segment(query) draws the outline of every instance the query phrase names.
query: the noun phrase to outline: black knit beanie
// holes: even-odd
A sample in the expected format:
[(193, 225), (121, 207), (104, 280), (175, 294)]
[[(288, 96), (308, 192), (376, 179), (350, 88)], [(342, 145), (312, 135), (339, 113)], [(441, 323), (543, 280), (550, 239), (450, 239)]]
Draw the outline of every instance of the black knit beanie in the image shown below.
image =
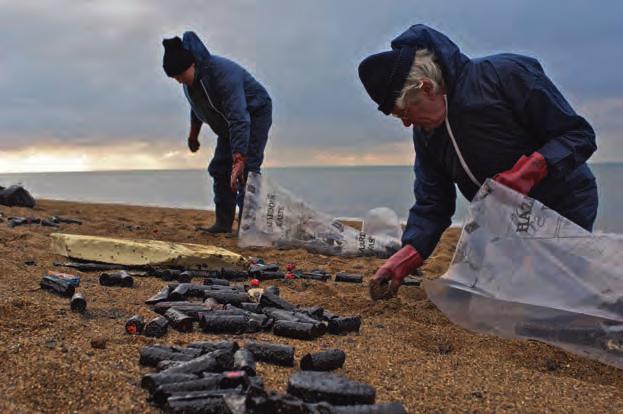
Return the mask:
[(170, 39), (164, 39), (162, 43), (165, 49), (163, 60), (163, 67), (165, 72), (170, 78), (180, 74), (190, 67), (195, 61), (192, 53), (183, 47), (182, 40), (177, 36)]
[(416, 49), (411, 47), (405, 47), (395, 50), (378, 53), (370, 56), (363, 60), (359, 66), (359, 77), (370, 97), (379, 105), (378, 109), (388, 116), (390, 114), (401, 91), (404, 85), (416, 54)]

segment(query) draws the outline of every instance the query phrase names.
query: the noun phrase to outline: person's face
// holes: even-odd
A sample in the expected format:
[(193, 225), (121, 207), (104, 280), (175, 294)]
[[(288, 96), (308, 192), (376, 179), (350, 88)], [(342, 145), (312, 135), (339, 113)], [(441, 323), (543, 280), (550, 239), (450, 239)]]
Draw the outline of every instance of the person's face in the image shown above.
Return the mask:
[(392, 116), (399, 118), (405, 127), (415, 126), (428, 131), (432, 130), (440, 126), (444, 122), (446, 114), (446, 109), (443, 91), (434, 92), (432, 83), (427, 80), (423, 80), (420, 89), (420, 98), (418, 102), (414, 104), (409, 104), (402, 110), (395, 108), (392, 112)]
[(181, 84), (186, 84), (184, 85), (190, 86), (193, 84), (195, 76), (195, 64), (193, 63), (190, 67), (183, 72), (172, 77), (176, 80)]

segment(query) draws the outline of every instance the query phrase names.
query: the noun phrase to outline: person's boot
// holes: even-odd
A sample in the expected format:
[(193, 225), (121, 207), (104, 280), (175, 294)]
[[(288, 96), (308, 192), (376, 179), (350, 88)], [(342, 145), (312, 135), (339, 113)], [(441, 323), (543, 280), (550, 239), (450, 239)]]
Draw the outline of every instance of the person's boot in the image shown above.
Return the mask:
[(212, 234), (231, 233), (235, 214), (235, 205), (233, 210), (226, 209), (222, 206), (217, 205), (215, 208), (215, 212), (216, 220), (214, 224), (203, 231), (205, 231)]

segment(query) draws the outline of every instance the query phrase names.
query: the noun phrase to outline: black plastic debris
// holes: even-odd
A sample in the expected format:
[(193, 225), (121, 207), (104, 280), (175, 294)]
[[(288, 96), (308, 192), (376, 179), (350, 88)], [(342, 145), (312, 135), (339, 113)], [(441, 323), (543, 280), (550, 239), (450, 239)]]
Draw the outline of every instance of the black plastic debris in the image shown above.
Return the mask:
[(168, 319), (171, 327), (176, 330), (182, 332), (193, 332), (193, 323), (194, 319), (180, 311), (175, 308), (171, 308), (166, 311), (164, 316)]
[(190, 374), (186, 374), (159, 372), (161, 373), (151, 373), (144, 375), (141, 381), (141, 387), (152, 393), (160, 386), (166, 384), (189, 381), (193, 380), (198, 379), (198, 376)]
[(254, 355), (246, 348), (237, 350), (234, 354), (234, 364), (233, 368), (236, 370), (240, 370), (246, 372), (250, 376), (256, 376), (256, 364)]
[(384, 403), (386, 404), (363, 405), (337, 406), (332, 407), (330, 413), (333, 414), (406, 414), (406, 411), (404, 407), (401, 403)]
[(100, 285), (110, 287), (114, 286), (130, 288), (132, 287), (134, 282), (132, 278), (126, 271), (122, 270), (118, 272), (102, 273), (99, 278)]
[(346, 354), (342, 351), (338, 349), (330, 349), (325, 351), (317, 353), (308, 353), (301, 359), (300, 366), (301, 370), (308, 371), (330, 371), (342, 368), (346, 358)]
[(263, 271), (261, 272), (257, 272), (253, 274), (254, 275), (252, 276), (261, 281), (272, 280), (279, 280), (284, 279), (285, 275), (283, 272), (279, 271)]
[(157, 387), (152, 394), (153, 400), (157, 405), (161, 405), (165, 404), (168, 398), (172, 395), (197, 391), (206, 391), (219, 389), (219, 385), (221, 381), (220, 376), (213, 377), (209, 375), (208, 377), (186, 381), (163, 384)]
[(239, 394), (240, 391), (233, 389), (219, 389), (208, 391), (199, 391), (176, 394), (169, 396), (164, 407), (165, 412), (173, 414), (182, 413), (226, 414), (228, 412), (223, 396), (230, 394)]
[(170, 286), (165, 286), (157, 293), (153, 296), (146, 300), (145, 303), (151, 305), (169, 300), (169, 295), (171, 291), (172, 290)]
[(59, 228), (60, 226), (59, 224), (47, 219), (42, 219), (40, 223), (42, 227), (43, 226), (46, 227), (50, 227)]
[(75, 292), (75, 287), (71, 284), (67, 282), (54, 277), (48, 276), (44, 276), (40, 283), (40, 287), (44, 290), (65, 297), (72, 297)]
[(82, 293), (76, 293), (72, 296), (70, 304), (70, 309), (75, 312), (83, 313), (86, 309), (87, 305), (86, 299)]
[(292, 304), (278, 296), (270, 292), (266, 292), (265, 290), (261, 295), (260, 300), (260, 305), (263, 307), (269, 307), (282, 309), (289, 310), (294, 310), (296, 307)]
[(144, 335), (150, 337), (161, 337), (167, 334), (168, 327), (169, 323), (167, 319), (161, 316), (160, 316), (153, 319), (147, 323), (144, 329)]
[(145, 326), (144, 319), (141, 315), (134, 315), (126, 321), (125, 328), (126, 333), (133, 335), (138, 335), (142, 334)]
[(371, 404), (375, 404), (375, 390), (370, 385), (350, 380), (334, 374), (324, 372), (306, 371), (299, 371), (291, 376), (288, 381), (288, 393), (303, 400), (310, 403), (325, 402), (336, 405), (348, 405)]
[(313, 271), (311, 272), (294, 272), (294, 275), (298, 278), (303, 279), (320, 281), (324, 282), (328, 281), (331, 277), (331, 275), (323, 271)]
[(337, 335), (345, 334), (349, 332), (358, 332), (360, 328), (361, 324), (361, 318), (358, 316), (353, 316), (351, 317), (335, 317), (329, 320), (328, 332), (332, 334)]
[(179, 361), (183, 362), (192, 360), (195, 356), (182, 352), (177, 352), (170, 348), (159, 346), (144, 346), (139, 349), (139, 364), (152, 367), (156, 367), (159, 362), (167, 360), (170, 361)]
[(217, 372), (229, 371), (233, 369), (233, 354), (224, 350), (217, 350), (192, 359), (177, 366), (162, 372), (173, 373), (199, 374), (206, 372)]
[(219, 350), (223, 350), (233, 355), (239, 349), (239, 345), (237, 342), (229, 341), (200, 341), (198, 342), (192, 342), (187, 346), (190, 348), (202, 349), (202, 353), (208, 353), (213, 352)]
[(35, 224), (39, 224), (41, 223), (41, 219), (32, 217), (10, 217), (7, 223), (8, 227), (12, 228), (23, 225)]
[(50, 221), (57, 224), (62, 224), (60, 223), (67, 224), (73, 224), (82, 225), (82, 221), (75, 219), (66, 217), (58, 216), (52, 216), (49, 218), (49, 222)]
[(273, 334), (279, 336), (303, 340), (314, 340), (321, 336), (326, 331), (326, 327), (323, 331), (320, 324), (314, 324), (298, 322), (286, 321), (281, 320), (275, 322), (273, 326)]
[(207, 277), (209, 278), (205, 278), (203, 284), (206, 285), (214, 285), (229, 286), (230, 284), (229, 280), (217, 278), (213, 278)]
[(244, 302), (240, 304), (240, 308), (249, 312), (260, 314), (262, 313), (262, 309), (260, 305), (258, 303), (250, 302)]
[(36, 200), (32, 196), (24, 187), (17, 185), (12, 185), (7, 188), (0, 187), (0, 205), (3, 205), (11, 207), (13, 206), (33, 208), (36, 204)]
[(274, 294), (272, 295), (279, 296), (280, 294), (280, 292), (279, 287), (273, 285), (269, 285), (264, 288), (263, 293)]
[(251, 352), (255, 358), (256, 361), (269, 363), (282, 366), (290, 367), (294, 367), (294, 349), (292, 346), (268, 343), (266, 342), (247, 342), (244, 348)]
[(336, 282), (357, 283), (362, 283), (363, 281), (363, 277), (362, 275), (352, 274), (341, 272), (340, 272), (335, 275), (335, 280)]
[(207, 333), (222, 334), (240, 334), (249, 331), (249, 319), (242, 315), (233, 315), (229, 314), (221, 315), (217, 315), (213, 313), (205, 313), (200, 315), (199, 324), (203, 332)]

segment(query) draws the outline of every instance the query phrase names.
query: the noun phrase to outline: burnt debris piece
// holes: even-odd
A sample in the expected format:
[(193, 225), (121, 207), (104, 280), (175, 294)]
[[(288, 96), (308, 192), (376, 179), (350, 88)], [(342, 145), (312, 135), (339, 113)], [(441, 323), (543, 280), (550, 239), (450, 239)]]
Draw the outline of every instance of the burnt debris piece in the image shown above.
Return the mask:
[(126, 333), (133, 335), (138, 335), (142, 334), (145, 326), (144, 319), (141, 315), (134, 315), (126, 321), (125, 328)]
[(353, 316), (351, 317), (336, 317), (329, 319), (328, 332), (335, 335), (340, 335), (345, 334), (349, 332), (358, 332), (360, 328), (361, 324), (361, 318), (358, 316)]
[(212, 313), (205, 313), (200, 315), (199, 324), (203, 332), (217, 334), (241, 334), (247, 332), (255, 332), (258, 330), (253, 330), (252, 325), (247, 317), (243, 315), (221, 314), (216, 314)]
[(274, 323), (273, 328), (273, 334), (279, 336), (303, 340), (313, 340), (323, 335), (326, 330), (326, 325), (279, 320)]
[(291, 376), (288, 381), (288, 393), (310, 403), (325, 402), (336, 405), (350, 405), (371, 404), (375, 404), (375, 390), (370, 385), (350, 380), (330, 373), (310, 371), (299, 371)]
[(295, 271), (294, 274), (298, 279), (315, 280), (325, 282), (331, 279), (331, 275), (329, 273), (322, 271), (317, 270), (315, 271), (307, 272)]
[(175, 308), (171, 308), (166, 311), (164, 315), (168, 320), (171, 327), (176, 330), (182, 332), (193, 332), (193, 323), (194, 319), (179, 310)]
[(41, 281), (40, 284), (41, 289), (45, 290), (52, 293), (65, 297), (72, 297), (75, 292), (75, 286), (71, 284), (64, 280), (50, 276), (44, 276)]
[(330, 412), (332, 414), (406, 414), (406, 410), (402, 404), (394, 402), (395, 403), (391, 403), (368, 405), (361, 405), (339, 406), (333, 406)]
[(189, 381), (196, 379), (198, 379), (198, 376), (190, 374), (174, 374), (163, 372), (165, 373), (151, 373), (144, 375), (141, 381), (141, 387), (152, 393), (160, 386), (166, 384)]
[(233, 354), (239, 349), (239, 345), (237, 342), (229, 341), (200, 341), (198, 342), (193, 342), (188, 345), (189, 348), (201, 349), (202, 353), (206, 353), (213, 352), (217, 350), (223, 350)]
[(146, 324), (143, 332), (145, 336), (152, 337), (161, 337), (167, 334), (169, 322), (165, 317), (160, 316), (151, 320)]
[(308, 353), (301, 359), (300, 366), (301, 370), (308, 371), (330, 371), (342, 368), (346, 358), (346, 354), (342, 351), (338, 349), (331, 349), (317, 353)]
[(160, 361), (177, 361), (184, 362), (189, 361), (195, 357), (194, 355), (183, 352), (176, 351), (172, 348), (163, 346), (144, 346), (139, 349), (139, 364), (145, 366), (156, 367)]
[(39, 224), (41, 223), (41, 219), (40, 218), (30, 217), (9, 217), (7, 225), (8, 225), (8, 227), (12, 228), (23, 225), (35, 224)]
[(257, 362), (264, 362), (281, 366), (292, 367), (294, 366), (294, 347), (287, 345), (274, 344), (266, 342), (247, 342), (245, 345), (245, 349), (249, 351), (254, 357)]
[(360, 275), (356, 274), (351, 274), (343, 272), (340, 272), (335, 275), (335, 280), (336, 282), (357, 283), (362, 283), (364, 278)]
[(52, 216), (49, 218), (49, 222), (50, 221), (57, 224), (62, 224), (60, 223), (67, 224), (73, 224), (82, 225), (82, 221), (76, 219), (60, 216)]
[(133, 287), (134, 282), (132, 278), (126, 271), (122, 270), (117, 272), (102, 273), (99, 278), (100, 285), (110, 287), (115, 286), (129, 288)]
[(157, 293), (151, 297), (146, 300), (145, 303), (151, 305), (169, 300), (169, 295), (172, 290), (170, 286), (165, 286)]
[(86, 312), (87, 303), (85, 297), (82, 293), (75, 293), (72, 297), (70, 303), (70, 309), (75, 312), (82, 313)]
[(256, 376), (256, 364), (254, 355), (246, 348), (237, 350), (234, 354), (234, 364), (233, 369), (243, 371), (249, 376)]

